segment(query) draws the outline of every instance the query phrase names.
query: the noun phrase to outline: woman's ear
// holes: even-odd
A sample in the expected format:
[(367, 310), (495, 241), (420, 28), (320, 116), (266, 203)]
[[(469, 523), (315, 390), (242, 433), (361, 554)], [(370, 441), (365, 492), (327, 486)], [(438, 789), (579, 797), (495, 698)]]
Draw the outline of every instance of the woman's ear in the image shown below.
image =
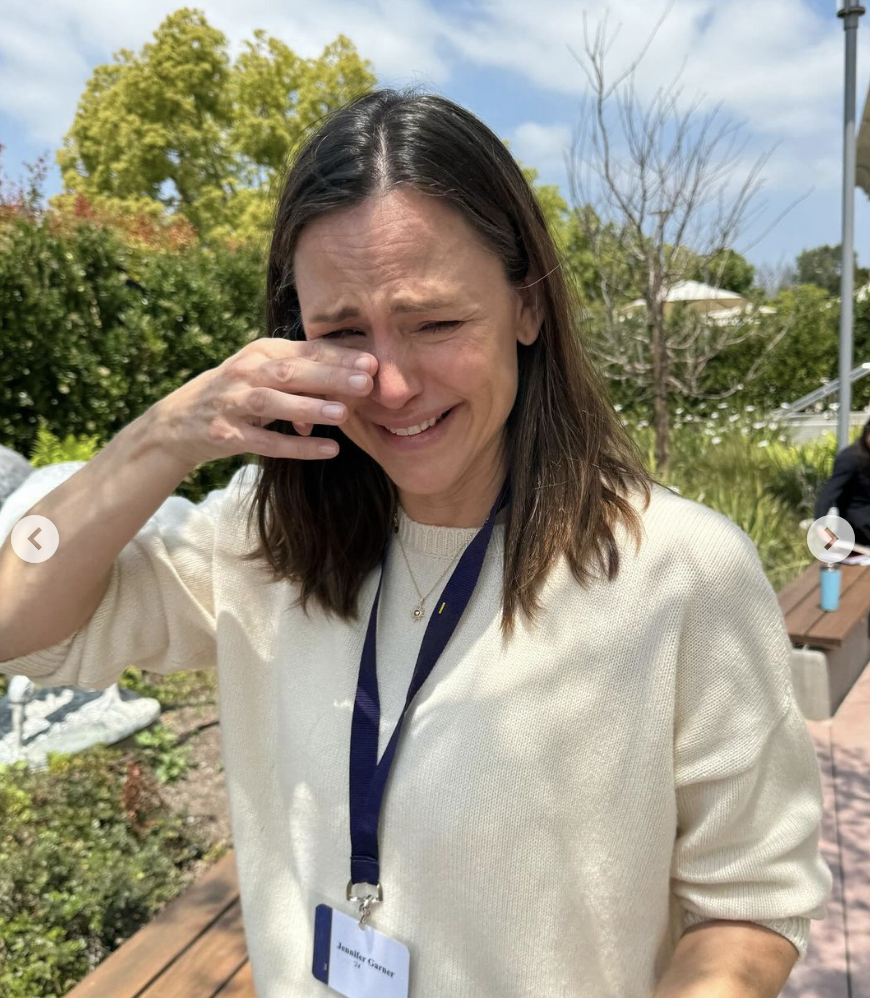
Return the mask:
[(517, 320), (517, 340), (527, 346), (537, 340), (543, 320), (543, 303), (540, 282), (530, 274), (522, 287), (517, 289), (519, 297)]

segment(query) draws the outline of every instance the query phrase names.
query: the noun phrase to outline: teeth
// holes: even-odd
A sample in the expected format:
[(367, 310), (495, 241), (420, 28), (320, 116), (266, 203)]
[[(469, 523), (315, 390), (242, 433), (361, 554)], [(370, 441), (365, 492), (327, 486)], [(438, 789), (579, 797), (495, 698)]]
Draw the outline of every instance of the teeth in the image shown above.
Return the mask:
[(435, 417), (423, 424), (407, 428), (395, 430), (390, 429), (389, 432), (395, 435), (415, 435), (420, 433), (432, 426), (438, 421), (439, 417)]

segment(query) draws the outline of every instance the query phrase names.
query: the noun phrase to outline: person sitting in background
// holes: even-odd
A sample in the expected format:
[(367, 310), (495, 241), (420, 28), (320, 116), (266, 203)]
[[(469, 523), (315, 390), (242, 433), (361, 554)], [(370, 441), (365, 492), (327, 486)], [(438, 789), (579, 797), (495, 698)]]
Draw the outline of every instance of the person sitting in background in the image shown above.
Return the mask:
[(814, 510), (814, 519), (823, 518), (831, 507), (837, 507), (838, 515), (847, 521), (854, 530), (856, 543), (870, 547), (870, 441), (870, 420), (868, 418), (858, 439), (843, 449), (836, 455), (832, 474), (819, 493)]

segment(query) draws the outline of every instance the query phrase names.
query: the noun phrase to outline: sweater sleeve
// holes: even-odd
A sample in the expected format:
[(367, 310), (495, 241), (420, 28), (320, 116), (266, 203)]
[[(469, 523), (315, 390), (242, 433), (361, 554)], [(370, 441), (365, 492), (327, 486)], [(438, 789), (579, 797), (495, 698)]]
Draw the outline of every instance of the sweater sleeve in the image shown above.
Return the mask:
[(811, 919), (824, 919), (833, 878), (819, 851), (822, 799), (821, 780), (813, 743), (794, 696), (789, 667), (790, 642), (776, 595), (765, 575), (753, 543), (741, 529), (719, 514), (711, 515), (701, 553), (693, 558), (692, 591), (685, 608), (677, 664), (674, 757), (678, 827), (672, 863), (672, 888), (683, 908), (683, 929), (707, 920), (751, 921), (776, 931), (794, 944), (802, 961), (806, 954)]
[(251, 465), (240, 468), (225, 488), (213, 491), (197, 504), (176, 495), (167, 498), (114, 560), (106, 593), (89, 620), (75, 633), (50, 646), (16, 658), (0, 661), (0, 673), (26, 675), (42, 686), (72, 686), (86, 690), (101, 690), (113, 684), (127, 666), (134, 665), (149, 671), (165, 673), (209, 667), (215, 663), (216, 630), (213, 591), (213, 555), (218, 517), (232, 491), (249, 478)]

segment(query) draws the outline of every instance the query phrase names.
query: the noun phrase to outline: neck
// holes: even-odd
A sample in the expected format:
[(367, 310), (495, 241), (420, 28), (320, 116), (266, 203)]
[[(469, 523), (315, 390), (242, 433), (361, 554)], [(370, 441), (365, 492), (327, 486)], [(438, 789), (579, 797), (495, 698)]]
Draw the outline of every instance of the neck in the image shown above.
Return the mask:
[(475, 494), (460, 497), (448, 496), (415, 495), (399, 490), (399, 500), (407, 516), (412, 520), (421, 524), (450, 527), (471, 528), (479, 528), (483, 526), (504, 483), (504, 472), (486, 487)]

